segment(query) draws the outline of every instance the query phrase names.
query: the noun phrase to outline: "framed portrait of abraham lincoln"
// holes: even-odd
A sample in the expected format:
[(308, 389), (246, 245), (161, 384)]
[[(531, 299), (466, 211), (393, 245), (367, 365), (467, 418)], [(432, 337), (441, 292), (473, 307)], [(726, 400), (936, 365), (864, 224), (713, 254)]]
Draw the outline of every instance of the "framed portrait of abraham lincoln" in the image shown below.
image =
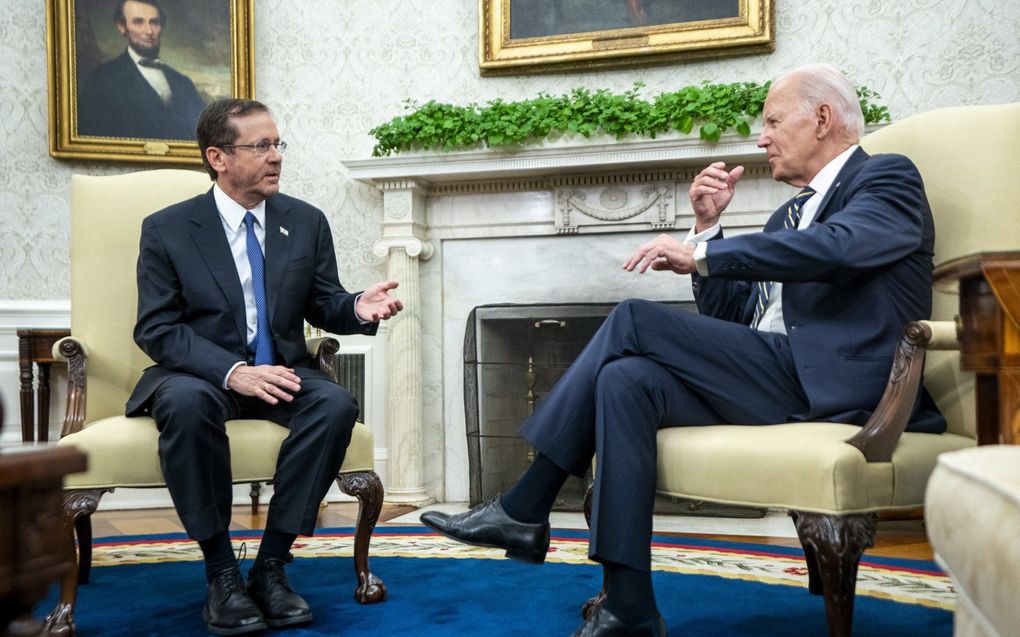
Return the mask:
[(590, 70), (604, 68), (655, 64), (683, 60), (766, 53), (774, 50), (774, 0), (479, 0), (479, 63), (481, 75), (499, 75)]
[(47, 21), (50, 153), (53, 157), (172, 164), (201, 164), (195, 130), (199, 115), (209, 102), (225, 97), (254, 98), (253, 0), (46, 0)]

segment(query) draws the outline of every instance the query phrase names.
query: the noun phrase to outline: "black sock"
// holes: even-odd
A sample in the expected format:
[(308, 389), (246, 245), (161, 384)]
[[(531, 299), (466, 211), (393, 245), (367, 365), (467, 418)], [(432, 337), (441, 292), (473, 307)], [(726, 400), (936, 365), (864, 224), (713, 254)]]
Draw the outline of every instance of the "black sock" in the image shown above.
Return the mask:
[(606, 594), (605, 607), (626, 625), (637, 626), (654, 619), (658, 614), (654, 596), (650, 571), (638, 570), (616, 563), (606, 562), (603, 566), (606, 577)]
[(264, 533), (261, 541), (259, 550), (254, 563), (257, 565), (267, 559), (277, 559), (284, 562), (293, 543), (296, 538), (296, 534), (291, 534), (267, 529)]
[(198, 543), (204, 556), (207, 580), (211, 580), (214, 575), (228, 568), (236, 567), (237, 563), (228, 532), (225, 531)]
[(503, 508), (510, 517), (520, 522), (531, 523), (543, 523), (547, 522), (557, 494), (570, 474), (544, 455), (538, 454), (531, 465), (512, 488), (501, 496)]

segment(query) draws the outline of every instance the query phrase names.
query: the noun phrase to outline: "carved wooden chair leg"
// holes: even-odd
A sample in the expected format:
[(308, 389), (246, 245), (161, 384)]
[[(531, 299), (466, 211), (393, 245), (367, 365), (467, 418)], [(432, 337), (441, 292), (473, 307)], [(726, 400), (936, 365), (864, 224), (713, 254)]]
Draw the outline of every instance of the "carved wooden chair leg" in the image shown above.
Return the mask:
[(355, 591), (355, 599), (362, 604), (381, 602), (387, 598), (387, 590), (382, 580), (374, 575), (370, 569), (368, 556), (371, 537), (381, 511), (384, 492), (380, 479), (373, 471), (340, 474), (336, 480), (342, 491), (357, 498), (360, 505), (356, 527), (354, 549), (354, 562), (358, 585)]
[[(603, 603), (606, 595), (606, 583), (604, 578), (600, 592), (585, 602), (582, 607), (582, 615), (584, 619), (587, 619), (595, 609)], [(592, 505), (593, 491), (593, 484), (589, 484), (584, 497), (583, 508), (586, 523), (590, 530), (591, 524)]]
[(250, 484), (251, 516), (258, 516), (259, 505), (259, 501), (261, 490), (261, 482), (251, 482)]
[(865, 514), (840, 516), (801, 512), (790, 512), (808, 560), (809, 578), (809, 589), (812, 593), (824, 595), (830, 637), (849, 637), (851, 633), (856, 581), (858, 566), (863, 551), (874, 544), (875, 530), (875, 515)]
[(89, 583), (92, 561), (92, 534), (91, 515), (79, 515), (74, 520), (74, 528), (77, 539), (78, 557), (78, 584), (80, 585)]
[[(76, 633), (74, 618), (74, 608), (77, 597), (79, 576), (77, 567), (68, 571), (60, 580), (60, 594), (56, 607), (44, 620), (42, 634), (52, 637), (73, 637)], [(75, 530), (78, 525), (77, 521), (79, 517), (92, 515), (96, 510), (100, 499), (107, 490), (86, 490), (82, 491), (66, 491), (63, 496), (65, 548), (70, 558), (75, 557)], [(91, 547), (88, 552), (91, 557)]]

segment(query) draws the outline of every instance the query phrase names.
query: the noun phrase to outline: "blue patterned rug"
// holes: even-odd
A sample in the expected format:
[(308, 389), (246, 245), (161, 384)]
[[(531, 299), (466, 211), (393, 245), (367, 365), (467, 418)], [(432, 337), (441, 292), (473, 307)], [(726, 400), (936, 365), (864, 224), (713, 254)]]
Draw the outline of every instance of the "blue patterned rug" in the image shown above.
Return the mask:
[[(580, 605), (601, 587), (601, 568), (587, 560), (587, 532), (555, 531), (546, 565), (534, 566), (503, 559), (500, 551), (464, 546), (421, 527), (380, 527), (372, 538), (371, 570), (386, 582), (390, 599), (380, 604), (362, 606), (354, 601), (353, 529), (322, 529), (314, 538), (299, 538), (288, 573), (293, 585), (311, 604), (316, 620), (310, 627), (275, 632), (289, 637), (334, 636), (447, 636), (473, 634), (500, 636), (570, 635), (581, 622)], [(807, 573), (800, 549), (743, 543), (701, 540), (682, 536), (655, 536), (653, 550), (654, 583), (658, 602), (672, 636), (731, 637), (751, 636), (814, 637), (827, 634), (823, 599), (807, 593)], [(176, 637), (207, 634), (199, 614), (204, 600), (203, 567), (197, 545), (180, 535), (103, 538), (95, 543), (92, 582), (80, 589), (76, 618), (79, 637)], [(855, 637), (950, 637), (955, 597), (947, 577), (931, 562), (865, 556), (860, 567), (853, 629)], [(259, 535), (235, 535), (235, 544), (245, 541), (249, 557), (256, 553)], [(53, 608), (56, 591), (36, 609)]]

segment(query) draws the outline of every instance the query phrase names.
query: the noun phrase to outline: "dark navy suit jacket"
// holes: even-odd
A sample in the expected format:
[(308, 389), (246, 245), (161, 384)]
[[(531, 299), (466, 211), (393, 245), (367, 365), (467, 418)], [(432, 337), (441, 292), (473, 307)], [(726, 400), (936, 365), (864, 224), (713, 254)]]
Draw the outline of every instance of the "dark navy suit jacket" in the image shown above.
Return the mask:
[(122, 55), (100, 66), (78, 84), (78, 131), (80, 135), (158, 139), (192, 140), (196, 139), (196, 124), (205, 104), (190, 79), (168, 66), (162, 67), (173, 95), (169, 104), (165, 104), (141, 73), (126, 50)]
[[(125, 408), (129, 416), (144, 414), (154, 390), (166, 377), (179, 372), (196, 376), (220, 387), (229, 369), (239, 361), (249, 359), (243, 290), (211, 191), (156, 212), (143, 221), (137, 267), (138, 309), (134, 340), (157, 365), (145, 369)], [(339, 283), (334, 247), (327, 220), (321, 211), (292, 197), (280, 194), (267, 199), (265, 250), (267, 300), (278, 363), (311, 374), (303, 327), (304, 320), (329, 332), (375, 334), (378, 323), (361, 323), (354, 310), (357, 293), (348, 293)]]
[[(802, 230), (783, 229), (784, 204), (767, 222), (763, 232), (722, 239), (721, 232), (706, 249), (709, 277), (694, 276), (695, 296), (701, 313), (747, 324), (752, 320), (755, 299), (753, 281), (781, 281), (783, 318), (799, 377), (809, 402), (808, 412), (794, 415), (793, 420), (824, 420), (863, 424), (877, 405), (887, 382), (897, 344), (906, 322), (930, 318), (934, 226), (920, 175), (911, 160), (899, 155), (870, 155), (860, 149), (853, 153), (833, 183), (810, 226)], [(945, 422), (926, 392), (921, 392), (909, 430), (937, 432), (945, 431)]]

